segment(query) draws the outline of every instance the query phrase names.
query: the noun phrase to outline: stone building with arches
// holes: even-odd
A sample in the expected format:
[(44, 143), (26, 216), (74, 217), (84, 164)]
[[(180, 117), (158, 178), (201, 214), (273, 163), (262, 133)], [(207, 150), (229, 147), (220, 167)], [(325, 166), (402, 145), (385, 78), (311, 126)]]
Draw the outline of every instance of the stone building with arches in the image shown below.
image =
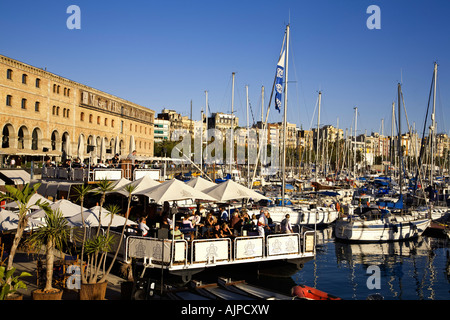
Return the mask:
[(96, 89), (7, 57), (0, 55), (0, 120), (1, 140), (0, 153), (3, 165), (8, 157), (21, 156), (25, 159), (47, 155), (58, 161), (66, 157), (71, 158), (90, 159), (95, 162), (112, 158), (116, 152), (122, 157), (126, 157), (132, 150), (136, 150), (138, 155), (144, 157), (152, 157), (154, 146), (153, 133), (154, 111), (145, 107)]

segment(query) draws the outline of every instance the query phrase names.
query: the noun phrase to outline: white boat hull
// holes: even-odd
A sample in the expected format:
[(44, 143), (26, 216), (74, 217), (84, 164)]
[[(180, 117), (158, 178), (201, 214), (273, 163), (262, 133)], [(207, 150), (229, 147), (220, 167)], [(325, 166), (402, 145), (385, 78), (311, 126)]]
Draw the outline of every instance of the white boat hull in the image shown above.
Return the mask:
[(360, 220), (353, 220), (345, 218), (337, 221), (335, 227), (335, 237), (342, 240), (365, 242), (372, 242), (395, 241), (410, 239), (421, 235), (430, 224), (431, 220), (427, 218), (419, 219), (408, 219), (408, 217), (396, 217), (397, 221), (385, 222), (381, 220), (366, 221)]
[[(321, 207), (310, 209), (306, 208), (294, 209), (291, 207), (269, 207), (268, 210), (273, 221), (277, 223), (281, 223), (285, 218), (286, 214), (290, 214), (290, 220), (291, 224), (306, 225), (311, 226), (315, 224), (318, 225), (328, 225), (332, 223), (337, 220), (339, 216), (339, 212), (331, 208)], [(254, 213), (258, 215), (260, 211), (251, 211), (250, 216)]]

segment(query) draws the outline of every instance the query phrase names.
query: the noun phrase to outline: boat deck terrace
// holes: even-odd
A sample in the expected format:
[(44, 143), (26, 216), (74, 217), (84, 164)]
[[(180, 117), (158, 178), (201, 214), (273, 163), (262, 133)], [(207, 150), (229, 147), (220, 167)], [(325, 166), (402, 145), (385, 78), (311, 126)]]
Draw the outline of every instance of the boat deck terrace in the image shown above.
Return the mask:
[[(164, 269), (171, 273), (181, 275), (192, 274), (202, 271), (203, 269), (222, 265), (236, 265), (256, 262), (285, 261), (295, 264), (300, 268), (305, 262), (315, 258), (315, 230), (304, 230), (300, 233), (280, 234), (276, 233), (263, 236), (241, 236), (230, 238), (213, 238), (189, 240), (185, 239), (162, 239), (132, 235), (124, 236), (119, 253), (119, 259), (123, 261), (129, 261), (133, 259), (145, 268)], [(116, 232), (110, 232), (114, 238), (113, 253), (119, 242), (121, 233)]]

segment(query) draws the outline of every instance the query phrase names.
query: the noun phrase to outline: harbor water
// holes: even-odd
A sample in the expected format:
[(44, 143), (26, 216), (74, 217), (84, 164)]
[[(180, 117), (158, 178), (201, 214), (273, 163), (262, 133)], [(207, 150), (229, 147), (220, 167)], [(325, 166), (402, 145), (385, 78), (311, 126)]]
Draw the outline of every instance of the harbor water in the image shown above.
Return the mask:
[(332, 228), (318, 230), (319, 238), (315, 260), (307, 262), (301, 270), (287, 274), (261, 271), (256, 282), (261, 285), (286, 292), (293, 286), (301, 284), (316, 288), (346, 300), (366, 300), (370, 295), (379, 294), (386, 300), (450, 300), (450, 243), (449, 238), (424, 236), (413, 240), (407, 241), (383, 243), (359, 244), (344, 243), (335, 240), (332, 235)]

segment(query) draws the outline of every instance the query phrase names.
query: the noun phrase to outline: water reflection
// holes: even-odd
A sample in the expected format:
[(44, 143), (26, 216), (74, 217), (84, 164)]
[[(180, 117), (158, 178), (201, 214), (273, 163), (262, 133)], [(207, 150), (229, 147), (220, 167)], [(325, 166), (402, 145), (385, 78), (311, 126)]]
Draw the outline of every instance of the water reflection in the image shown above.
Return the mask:
[[(450, 298), (450, 273), (449, 240), (429, 237), (422, 237), (408, 241), (384, 243), (364, 244), (354, 244), (335, 241), (328, 228), (319, 232), (317, 252), (316, 259), (306, 264), (304, 268), (293, 275), (292, 280), (297, 284), (305, 284), (341, 297), (341, 298), (363, 300), (373, 293), (380, 293), (385, 299), (396, 300), (445, 300)], [(378, 266), (380, 289), (369, 289), (367, 285), (368, 280), (372, 273), (367, 273), (368, 266)]]

